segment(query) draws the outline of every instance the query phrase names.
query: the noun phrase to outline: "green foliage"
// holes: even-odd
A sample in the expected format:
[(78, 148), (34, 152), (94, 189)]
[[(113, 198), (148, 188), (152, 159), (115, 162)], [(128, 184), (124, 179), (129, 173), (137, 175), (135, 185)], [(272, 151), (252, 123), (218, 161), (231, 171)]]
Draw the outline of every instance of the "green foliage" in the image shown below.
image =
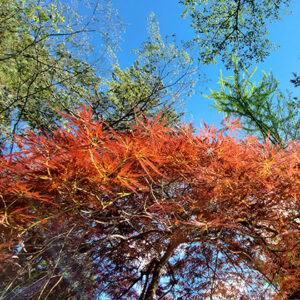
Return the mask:
[(133, 51), (138, 55), (138, 61), (142, 62), (145, 66), (156, 66), (152, 71), (157, 77), (160, 77), (168, 88), (169, 96), (173, 99), (178, 99), (180, 97), (190, 96), (193, 91), (193, 89), (195, 82), (193, 76), (196, 73), (197, 69), (195, 65), (194, 60), (189, 53), (190, 47), (185, 44), (179, 46), (176, 41), (176, 36), (174, 33), (171, 38), (167, 37), (164, 41), (160, 34), (159, 24), (153, 12), (149, 17), (148, 22), (148, 40), (142, 44), (141, 49)]
[[(61, 119), (54, 109), (70, 112), (74, 112), (84, 99), (90, 97), (91, 91), (99, 86), (101, 81), (96, 70), (86, 61), (81, 56), (87, 57), (91, 46), (84, 37), (90, 32), (94, 33), (95, 17), (100, 8), (94, 6), (94, 12), (88, 23), (84, 23), (83, 19), (77, 14), (58, 2), (48, 1), (43, 1), (21, 0), (0, 0), (0, 30), (1, 34), (0, 49), (0, 130), (5, 133), (2, 139), (11, 133), (21, 133), (25, 126), (34, 129), (38, 127), (49, 132)], [(114, 47), (115, 41), (107, 41), (106, 47)]]
[(269, 136), (272, 143), (284, 142), (288, 140), (294, 140), (300, 137), (299, 131), (300, 125), (299, 113), (300, 103), (289, 95), (285, 96), (278, 88), (278, 82), (274, 77), (272, 73), (268, 74), (264, 72), (261, 82), (257, 83), (250, 81), (255, 72), (256, 68), (250, 73), (246, 68), (240, 64), (238, 58), (233, 59), (234, 67), (234, 76), (227, 77), (223, 78), (221, 72), (219, 81), (220, 87), (220, 91), (210, 90), (211, 94), (207, 97), (215, 101), (215, 106), (219, 112), (223, 111), (227, 115), (232, 114), (241, 118), (244, 123), (244, 129), (249, 133), (258, 133), (264, 140)]
[(54, 5), (52, 1), (41, 1), (38, 6), (33, 0), (0, 0), (3, 4), (1, 8), (0, 21), (1, 38), (0, 43), (0, 126), (2, 142), (13, 133), (21, 133), (26, 126), (32, 129), (40, 128), (48, 133), (61, 122), (61, 117), (55, 110), (63, 111), (74, 115), (78, 106), (83, 102), (91, 106), (95, 118), (105, 118), (108, 124), (116, 129), (126, 127), (134, 118), (134, 108), (138, 109), (150, 116), (159, 110), (163, 110), (163, 114), (168, 116), (168, 123), (179, 121), (181, 114), (175, 112), (178, 107), (178, 99), (190, 94), (194, 85), (193, 76), (195, 70), (193, 63), (184, 47), (178, 47), (175, 42), (163, 41), (160, 35), (158, 24), (153, 15), (149, 21), (149, 38), (136, 53), (138, 58), (131, 67), (125, 70), (119, 68), (114, 54), (117, 46), (118, 35), (110, 37), (109, 25), (111, 32), (122, 25), (112, 18), (113, 11), (109, 10), (109, 3), (105, 6), (108, 10), (103, 12), (104, 16), (99, 30), (103, 40), (106, 58), (100, 56), (103, 66), (108, 64), (112, 75), (108, 75), (107, 69), (98, 69), (97, 61), (89, 62), (91, 46), (86, 39), (87, 34), (94, 31), (98, 6), (95, 7), (94, 14), (86, 25), (76, 12), (65, 7), (60, 3)]
[(265, 57), (269, 55), (270, 51), (277, 47), (275, 44), (271, 43), (267, 37), (267, 25), (273, 21), (279, 19), (282, 8), (289, 5), (290, 0), (265, 0), (261, 1), (247, 0), (237, 0), (233, 1), (229, 0), (182, 0), (180, 1), (185, 7), (182, 16), (190, 15), (191, 19), (191, 25), (194, 29), (196, 34), (195, 41), (199, 47), (200, 60), (206, 64), (215, 62), (216, 57), (222, 55), (222, 60), (228, 67), (232, 66), (231, 55), (236, 51), (238, 55), (246, 65), (253, 60), (257, 62), (263, 61)]
[[(182, 103), (183, 99), (191, 94), (195, 83), (194, 76), (196, 72), (196, 68), (193, 61), (190, 57), (185, 46), (179, 47), (175, 41), (163, 40), (160, 34), (158, 23), (153, 13), (148, 20), (148, 40), (142, 44), (141, 48), (133, 51), (138, 57), (131, 67), (125, 70), (121, 70), (116, 64), (113, 67), (112, 79), (107, 80), (108, 92), (102, 94), (103, 102), (100, 117), (104, 117), (110, 125), (116, 128), (123, 128), (134, 120), (134, 112), (133, 107), (145, 112), (149, 116), (153, 116), (159, 111), (163, 111), (163, 117), (167, 115), (167, 124), (173, 124), (178, 122), (182, 113)], [(99, 112), (99, 107), (93, 110)]]

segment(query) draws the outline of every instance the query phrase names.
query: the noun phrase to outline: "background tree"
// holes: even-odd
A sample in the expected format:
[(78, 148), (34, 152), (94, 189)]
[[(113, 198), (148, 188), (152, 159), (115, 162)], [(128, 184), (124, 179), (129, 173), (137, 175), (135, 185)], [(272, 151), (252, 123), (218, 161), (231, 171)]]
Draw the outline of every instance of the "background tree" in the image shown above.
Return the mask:
[[(114, 32), (122, 28), (115, 11), (111, 10), (108, 2), (101, 5), (96, 4), (92, 16), (84, 23), (80, 16), (58, 3), (48, 2), (41, 2), (37, 6), (34, 1), (5, 1), (1, 7), (1, 30), (2, 34), (0, 44), (1, 53), (0, 82), (0, 123), (2, 135), (2, 140), (8, 140), (11, 133), (20, 133), (26, 126), (32, 129), (40, 128), (50, 133), (60, 122), (60, 115), (56, 113), (55, 109), (74, 114), (79, 104), (83, 102), (88, 103), (92, 107), (95, 119), (100, 116), (105, 118), (109, 124), (115, 128), (124, 126), (134, 118), (133, 106), (149, 114), (158, 110), (163, 110), (165, 114), (169, 113), (169, 120), (178, 121), (181, 113), (175, 113), (174, 101), (192, 89), (195, 69), (192, 62), (184, 48), (178, 46), (173, 42), (164, 43), (159, 33), (158, 24), (153, 15), (149, 21), (149, 39), (138, 52), (138, 58), (131, 68), (123, 71), (118, 66), (117, 62), (111, 63), (112, 76), (106, 71), (98, 68), (97, 59), (88, 60), (89, 50), (91, 46), (84, 37), (91, 32), (95, 35), (95, 23), (99, 24), (96, 18), (100, 11), (108, 21), (106, 26), (100, 26), (100, 33), (106, 52), (113, 56), (119, 36), (115, 36)], [(102, 65), (107, 65), (108, 57), (104, 59), (100, 55)], [(80, 25), (71, 25), (74, 21)]]
[[(95, 23), (100, 10), (108, 18), (114, 18), (107, 27), (101, 26), (98, 30), (101, 36), (115, 30), (121, 26), (116, 13), (111, 11), (108, 2), (96, 3), (89, 20), (86, 20), (59, 2), (47, 1), (15, 0), (1, 0), (0, 25), (1, 36), (0, 47), (1, 54), (0, 59), (1, 63), (0, 72), (0, 125), (3, 138), (8, 138), (7, 134), (19, 132), (25, 125), (33, 129), (38, 127), (44, 130), (52, 130), (60, 117), (52, 108), (71, 112), (75, 110), (92, 89), (98, 86), (100, 80), (95, 70), (81, 55), (90, 53), (90, 45), (84, 37), (92, 32), (94, 37), (96, 36)], [(113, 48), (119, 37), (102, 40), (106, 48)]]
[(199, 48), (199, 57), (202, 63), (208, 64), (215, 61), (218, 56), (222, 56), (222, 60), (228, 67), (232, 66), (231, 55), (236, 52), (246, 66), (254, 60), (257, 62), (263, 61), (265, 57), (269, 55), (270, 51), (276, 48), (275, 44), (270, 42), (267, 36), (267, 24), (280, 18), (280, 13), (284, 8), (289, 6), (290, 0), (281, 0), (277, 1), (269, 0), (262, 1), (252, 0), (236, 0), (232, 1), (224, 0), (221, 1), (217, 0), (210, 1), (204, 0), (183, 0), (179, 2), (185, 6), (182, 16), (184, 17), (188, 14), (191, 19), (191, 25), (195, 30), (196, 37), (193, 39)]
[[(17, 141), (21, 151), (1, 159), (1, 175), (0, 186), (2, 202), (2, 267), (4, 271), (1, 281), (2, 297), (13, 298), (93, 299), (97, 297), (135, 299), (213, 297), (240, 298), (267, 298), (286, 297), (299, 287), (299, 188), (299, 145), (292, 141), (285, 150), (267, 143), (261, 144), (251, 137), (241, 140), (216, 129), (206, 126), (197, 135), (190, 125), (174, 130), (159, 123), (159, 116), (152, 121), (148, 119), (138, 120), (132, 130), (116, 131), (105, 128), (103, 121), (92, 122), (92, 110), (78, 113), (80, 118), (68, 116), (69, 122), (50, 136), (29, 132)], [(227, 122), (228, 129), (233, 131), (239, 127), (236, 119)], [(290, 268), (288, 257), (295, 268)], [(53, 237), (45, 240), (44, 235)]]
[(148, 38), (146, 42), (142, 43), (141, 47), (133, 51), (136, 55), (136, 59), (132, 66), (123, 70), (116, 64), (111, 68), (113, 69), (112, 76), (106, 80), (106, 86), (103, 90), (96, 93), (95, 97), (92, 96), (88, 102), (96, 119), (104, 118), (108, 124), (116, 130), (127, 128), (129, 124), (135, 120), (135, 113), (133, 108), (139, 109), (150, 117), (160, 111), (167, 117), (167, 122), (169, 125), (178, 123), (183, 113), (183, 108), (184, 100), (192, 93), (196, 80), (195, 75), (198, 68), (188, 53), (189, 49), (186, 45), (178, 45), (175, 39), (165, 38), (165, 40), (161, 37), (160, 32), (159, 25), (154, 14), (151, 14), (148, 20)]
[(262, 81), (257, 83), (250, 81), (255, 72), (256, 68), (250, 73), (235, 57), (234, 62), (234, 76), (222, 78), (222, 72), (219, 79), (220, 91), (211, 90), (207, 97), (215, 101), (215, 106), (219, 112), (223, 112), (227, 115), (234, 115), (240, 118), (244, 124), (243, 128), (250, 134), (257, 134), (265, 141), (268, 137), (273, 144), (284, 142), (290, 140), (299, 140), (300, 136), (300, 117), (299, 119), (300, 104), (299, 99), (291, 97), (291, 94), (284, 95), (279, 89), (278, 82), (274, 77), (272, 73), (268, 74), (264, 72)]

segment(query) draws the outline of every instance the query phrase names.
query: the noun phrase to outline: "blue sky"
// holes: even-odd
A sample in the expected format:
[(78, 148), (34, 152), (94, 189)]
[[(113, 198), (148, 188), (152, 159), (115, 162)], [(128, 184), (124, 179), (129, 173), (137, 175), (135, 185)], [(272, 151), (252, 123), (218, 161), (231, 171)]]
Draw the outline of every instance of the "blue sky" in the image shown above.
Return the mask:
[[(188, 18), (182, 20), (181, 16), (183, 5), (180, 5), (177, 0), (112, 0), (113, 7), (118, 9), (121, 19), (127, 24), (126, 29), (121, 46), (121, 50), (117, 54), (120, 65), (122, 68), (130, 66), (134, 60), (135, 56), (131, 53), (132, 49), (138, 48), (147, 37), (147, 19), (152, 11), (154, 12), (159, 22), (162, 36), (176, 34), (177, 40), (191, 40), (193, 37), (193, 29), (190, 27)], [(255, 80), (260, 81), (262, 74), (262, 70), (268, 72), (271, 70), (280, 83), (280, 89), (284, 91), (287, 89), (299, 95), (299, 90), (294, 89), (289, 80), (294, 72), (300, 73), (300, 0), (292, 0), (290, 7), (291, 15), (283, 15), (281, 21), (275, 22), (268, 27), (270, 32), (269, 39), (278, 44), (280, 48), (272, 52), (265, 62), (258, 65)], [(205, 74), (210, 81), (206, 83), (201, 83), (196, 86), (195, 94), (186, 101), (185, 109), (188, 113), (186, 119), (192, 118), (195, 126), (199, 127), (201, 119), (209, 124), (213, 123), (218, 124), (222, 117), (211, 105), (212, 101), (205, 99), (202, 94), (209, 94), (209, 88), (218, 89), (218, 80), (220, 68), (225, 76), (232, 73), (225, 72), (223, 64), (219, 63), (216, 65), (204, 66), (200, 68), (199, 72)]]

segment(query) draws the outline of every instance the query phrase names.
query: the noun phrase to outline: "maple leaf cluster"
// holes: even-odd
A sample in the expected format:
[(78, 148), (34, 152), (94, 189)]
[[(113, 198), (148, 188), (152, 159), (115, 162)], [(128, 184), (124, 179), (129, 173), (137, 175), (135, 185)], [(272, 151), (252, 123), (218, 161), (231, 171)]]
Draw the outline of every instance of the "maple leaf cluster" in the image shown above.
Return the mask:
[(141, 299), (196, 299), (200, 297), (251, 298), (289, 298), (298, 297), (300, 282), (300, 236), (299, 193), (300, 189), (299, 164), (300, 149), (298, 142), (290, 142), (287, 148), (259, 142), (253, 137), (238, 139), (233, 132), (240, 127), (237, 119), (227, 120), (226, 128), (217, 130), (204, 124), (202, 129), (197, 131), (190, 125), (174, 129), (166, 127), (158, 115), (153, 121), (140, 114), (131, 130), (117, 132), (107, 126), (103, 120), (91, 122), (91, 111), (84, 108), (79, 113), (80, 118), (64, 115), (68, 122), (50, 135), (28, 131), (23, 137), (17, 137), (19, 150), (0, 159), (0, 217), (1, 223), (0, 248), (1, 276), (0, 293), (8, 298), (21, 297), (31, 299), (53, 297), (68, 299), (85, 296), (90, 300), (102, 295), (111, 298)]

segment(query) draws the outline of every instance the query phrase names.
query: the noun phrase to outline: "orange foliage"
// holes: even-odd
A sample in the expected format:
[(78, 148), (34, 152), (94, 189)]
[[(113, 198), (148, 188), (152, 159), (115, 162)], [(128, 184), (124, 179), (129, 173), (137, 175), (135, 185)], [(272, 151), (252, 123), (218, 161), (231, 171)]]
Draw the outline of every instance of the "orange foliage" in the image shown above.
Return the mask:
[[(0, 240), (4, 268), (13, 260), (4, 258), (23, 252), (16, 246), (36, 228), (44, 232), (58, 230), (71, 220), (74, 226), (84, 226), (86, 219), (98, 223), (90, 228), (91, 236), (105, 239), (108, 235), (101, 224), (112, 224), (112, 220), (135, 227), (126, 230), (118, 226), (118, 233), (125, 241), (119, 251), (131, 251), (137, 244), (128, 244), (140, 235), (149, 233), (154, 244), (158, 253), (173, 251), (173, 275), (162, 275), (176, 278), (177, 285), (171, 279), (159, 285), (156, 292), (163, 294), (164, 289), (173, 288), (176, 294), (186, 298), (200, 296), (221, 295), (232, 298), (246, 294), (252, 299), (266, 294), (266, 282), (270, 288), (268, 297), (288, 297), (299, 290), (300, 282), (300, 246), (299, 193), (300, 189), (299, 168), (299, 144), (292, 141), (287, 149), (281, 149), (268, 143), (262, 144), (252, 137), (238, 140), (235, 136), (205, 125), (202, 130), (196, 131), (189, 125), (176, 129), (165, 127), (159, 116), (152, 121), (142, 116), (143, 121), (138, 118), (131, 131), (119, 132), (107, 128), (103, 121), (91, 122), (91, 111), (81, 109), (80, 119), (66, 115), (69, 122), (50, 136), (29, 132), (23, 137), (18, 137), (19, 151), (0, 160), (1, 233)], [(134, 280), (130, 281), (128, 275), (118, 273), (119, 284), (104, 293), (117, 298), (121, 295), (136, 295), (129, 288)], [(237, 120), (227, 120), (227, 126), (232, 132), (240, 127)], [(152, 276), (154, 286), (155, 268), (149, 265), (155, 260), (149, 258), (148, 279)], [(249, 288), (246, 293), (233, 281), (238, 278)], [(139, 242), (144, 251), (153, 256), (153, 249)], [(181, 244), (185, 247), (182, 251), (183, 261), (175, 251)], [(150, 289), (150, 284), (144, 294), (146, 299)], [(174, 239), (181, 232), (180, 238)]]

